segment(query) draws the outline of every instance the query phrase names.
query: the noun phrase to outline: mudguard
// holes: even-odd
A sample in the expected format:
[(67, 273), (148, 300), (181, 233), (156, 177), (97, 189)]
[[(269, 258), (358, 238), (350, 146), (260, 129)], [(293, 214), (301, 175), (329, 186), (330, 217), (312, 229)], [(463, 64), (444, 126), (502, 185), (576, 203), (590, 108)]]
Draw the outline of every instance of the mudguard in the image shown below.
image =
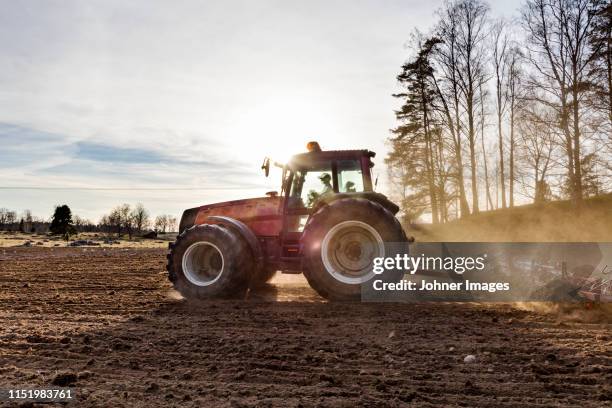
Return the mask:
[(206, 218), (214, 223), (223, 225), (239, 233), (240, 235), (247, 243), (252, 252), (256, 262), (256, 271), (260, 271), (263, 264), (263, 256), (259, 242), (251, 229), (241, 221), (227, 216), (210, 216)]
[(180, 221), (179, 228), (179, 234), (180, 234), (186, 229), (194, 225), (195, 225), (195, 221), (198, 213), (199, 211), (199, 207), (194, 208), (188, 209), (184, 211)]
[(315, 212), (323, 206), (327, 205), (337, 200), (347, 198), (360, 198), (376, 202), (386, 209), (394, 215), (399, 211), (399, 207), (391, 201), (383, 194), (375, 192), (367, 191), (366, 192), (346, 193), (338, 193), (320, 198), (313, 208), (312, 214), (317, 213)]

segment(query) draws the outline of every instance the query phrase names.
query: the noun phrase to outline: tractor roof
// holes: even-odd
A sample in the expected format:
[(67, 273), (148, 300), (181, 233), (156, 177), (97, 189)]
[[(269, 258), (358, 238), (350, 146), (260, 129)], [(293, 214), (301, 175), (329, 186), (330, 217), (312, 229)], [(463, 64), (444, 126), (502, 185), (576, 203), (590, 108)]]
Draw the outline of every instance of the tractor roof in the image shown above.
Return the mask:
[(314, 151), (294, 155), (289, 162), (289, 167), (298, 167), (307, 166), (313, 163), (318, 162), (332, 160), (337, 160), (358, 159), (364, 156), (372, 158), (377, 154), (364, 148), (359, 150), (336, 150)]

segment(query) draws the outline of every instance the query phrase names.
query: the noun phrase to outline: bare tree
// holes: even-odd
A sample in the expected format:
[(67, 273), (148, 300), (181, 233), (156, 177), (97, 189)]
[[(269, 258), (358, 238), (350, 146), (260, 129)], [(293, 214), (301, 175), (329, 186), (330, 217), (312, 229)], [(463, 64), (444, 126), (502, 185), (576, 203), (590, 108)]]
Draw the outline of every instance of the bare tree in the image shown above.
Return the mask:
[(177, 228), (177, 218), (171, 215), (167, 215), (167, 223), (168, 231), (171, 232), (176, 232)]
[(158, 215), (155, 219), (155, 230), (158, 232), (166, 233), (166, 231), (168, 228), (168, 216), (166, 215)]
[(515, 148), (516, 144), (515, 135), (515, 123), (517, 108), (521, 95), (521, 81), (522, 73), (520, 64), (521, 64), (522, 53), (519, 47), (515, 45), (510, 50), (506, 59), (508, 78), (507, 84), (509, 103), (509, 132), (510, 136), (509, 145), (509, 161), (508, 165), (509, 171), (509, 206), (514, 208), (515, 200), (514, 202), (515, 194), (514, 188), (515, 184)]
[(563, 131), (569, 183), (572, 199), (577, 203), (581, 201), (583, 196), (581, 163), (583, 138), (581, 116), (582, 102), (588, 90), (587, 81), (587, 69), (590, 62), (589, 43), (589, 35), (593, 18), (589, 5), (591, 0), (527, 0), (522, 13), (523, 25), (528, 34), (528, 58), (535, 73), (529, 82), (534, 91), (531, 96), (534, 101), (555, 109), (559, 118), (558, 126)]
[(31, 210), (27, 209), (26, 209), (23, 214), (22, 218), (23, 224), (22, 228), (24, 232), (32, 232), (33, 224), (33, 218)]
[(454, 4), (448, 3), (438, 12), (440, 20), (436, 29), (436, 34), (438, 38), (438, 45), (435, 50), (434, 63), (438, 68), (440, 79), (433, 75), (434, 86), (439, 98), (438, 110), (442, 117), (450, 136), (452, 150), (455, 162), (455, 182), (457, 186), (459, 206), (461, 217), (469, 215), (470, 211), (465, 190), (463, 148), (463, 124), (461, 116), (460, 92), (458, 74), (459, 69), (458, 40), (458, 31), (459, 19)]
[(167, 214), (156, 216), (155, 221), (155, 230), (162, 233), (171, 232), (176, 230), (177, 224), (177, 220), (174, 216)]
[(479, 85), (480, 105), (480, 114), (479, 118), (480, 124), (481, 148), (482, 148), (484, 172), (485, 185), (486, 199), (486, 206), (487, 210), (494, 208), (493, 203), (491, 196), (489, 179), (488, 162), (487, 153), (485, 143), (485, 136), (486, 118), (487, 114), (485, 110), (485, 101), (486, 91), (482, 88), (484, 88), (484, 84), (482, 81)]
[[(447, 80), (446, 92), (441, 97), (445, 100), (452, 100), (455, 119), (453, 129), (458, 166), (458, 177), (463, 178), (462, 170), (463, 164), (461, 158), (462, 149), (461, 138), (462, 132), (467, 137), (470, 162), (472, 205), (472, 213), (479, 213), (476, 150), (476, 123), (478, 100), (478, 88), (485, 75), (487, 24), (489, 9), (487, 5), (479, 0), (458, 0), (446, 4), (439, 13), (441, 20), (437, 31), (442, 43), (439, 49), (439, 62), (444, 76)], [(467, 128), (464, 132), (462, 122), (467, 122)], [(467, 205), (462, 203), (462, 214), (464, 209)], [(464, 121), (460, 117), (465, 116)]]
[(113, 220), (111, 219), (111, 215), (103, 215), (100, 219), (98, 226), (99, 230), (105, 232), (110, 235), (113, 231), (114, 229)]
[(122, 221), (121, 213), (118, 207), (114, 208), (108, 216), (108, 217), (107, 221), (110, 228), (115, 230), (117, 234), (118, 237), (121, 237), (123, 224)]
[(134, 220), (132, 216), (131, 208), (129, 204), (123, 204), (117, 208), (118, 214), (119, 214), (120, 222), (123, 228), (128, 234), (129, 239), (131, 240), (133, 235), (134, 229)]
[(87, 224), (87, 220), (77, 215), (74, 215), (73, 218), (73, 224), (77, 231), (82, 231), (82, 228)]
[(73, 219), (73, 224), (77, 232), (89, 232), (94, 231), (96, 230), (96, 226), (90, 220), (74, 214)]
[(17, 213), (14, 211), (10, 211), (10, 210), (5, 213), (5, 225), (9, 228), (7, 229), (12, 230), (17, 220)]
[(464, 107), (467, 117), (468, 126), (467, 133), (470, 156), (472, 199), (472, 213), (479, 213), (479, 202), (476, 155), (476, 125), (475, 120), (477, 113), (478, 96), (477, 92), (478, 84), (482, 82), (485, 74), (486, 49), (488, 6), (479, 0), (460, 0), (455, 6), (459, 17), (458, 32), (458, 42), (459, 68), (458, 73), (459, 83), (464, 99)]
[(508, 76), (507, 63), (509, 43), (506, 27), (506, 23), (502, 20), (498, 20), (494, 25), (492, 30), (493, 36), (493, 53), (492, 58), (495, 75), (496, 107), (498, 136), (499, 160), (499, 167), (500, 177), (499, 182), (501, 190), (501, 198), (502, 208), (506, 208), (506, 191), (505, 187), (506, 183), (505, 175), (504, 152), (504, 140), (502, 132), (502, 127), (504, 116), (508, 102), (508, 89), (507, 84)]
[(550, 116), (555, 114), (548, 111), (534, 110), (527, 107), (521, 110), (520, 131), (520, 142), (518, 146), (520, 153), (522, 168), (522, 178), (526, 194), (532, 198), (535, 203), (549, 200), (551, 195), (549, 183), (547, 181), (547, 177), (551, 168), (554, 164), (553, 153), (557, 145), (555, 142), (554, 126)]
[(14, 212), (6, 208), (0, 208), (0, 229), (7, 229), (9, 225), (13, 223), (14, 221), (14, 215), (13, 217)]
[(150, 221), (149, 216), (149, 212), (145, 208), (142, 203), (137, 203), (132, 210), (130, 215), (133, 221), (134, 227), (137, 232), (140, 233), (149, 226)]
[(117, 236), (120, 237), (124, 231), (128, 233), (129, 239), (131, 239), (134, 231), (134, 220), (132, 216), (130, 204), (124, 204), (114, 208), (108, 216), (103, 217), (99, 224), (108, 225), (111, 230), (115, 230), (117, 232)]
[(0, 208), (0, 230), (4, 229), (7, 223), (7, 215), (9, 211), (7, 208)]

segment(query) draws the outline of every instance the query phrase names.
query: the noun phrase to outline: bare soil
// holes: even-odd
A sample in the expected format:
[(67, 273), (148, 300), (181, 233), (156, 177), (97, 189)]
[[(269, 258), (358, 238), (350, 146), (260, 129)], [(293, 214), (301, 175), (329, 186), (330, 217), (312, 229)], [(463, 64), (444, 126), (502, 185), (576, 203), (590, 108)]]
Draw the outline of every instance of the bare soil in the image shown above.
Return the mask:
[[(612, 405), (612, 333), (610, 323), (586, 323), (563, 319), (558, 315), (504, 305), (449, 304), (389, 304), (327, 303), (318, 298), (301, 278), (280, 277), (271, 286), (251, 294), (248, 299), (188, 303), (172, 290), (164, 271), (165, 251), (156, 249), (80, 248), (30, 248), (0, 248), (0, 387), (40, 387), (58, 384), (74, 386), (78, 400), (69, 405), (86, 407), (215, 406), (237, 407), (246, 406), (398, 406), (539, 407), (562, 406), (599, 407)], [(476, 356), (471, 364), (463, 361), (469, 354)]]

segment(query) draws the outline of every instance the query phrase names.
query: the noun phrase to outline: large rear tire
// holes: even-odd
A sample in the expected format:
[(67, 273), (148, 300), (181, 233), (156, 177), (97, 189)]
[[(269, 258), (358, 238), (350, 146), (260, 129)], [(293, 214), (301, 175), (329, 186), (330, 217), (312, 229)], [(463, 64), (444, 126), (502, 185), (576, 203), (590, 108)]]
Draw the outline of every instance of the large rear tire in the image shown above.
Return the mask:
[[(373, 271), (373, 258), (392, 256), (397, 247), (396, 243), (408, 241), (401, 226), (393, 214), (377, 203), (363, 199), (346, 198), (335, 201), (321, 209), (311, 216), (304, 229), (301, 242), (302, 248), (304, 274), (311, 287), (324, 297), (331, 300), (360, 300), (364, 285), (370, 285), (377, 276)], [(393, 280), (400, 280), (404, 273), (391, 272)]]
[(179, 235), (168, 256), (168, 265), (169, 279), (173, 282), (174, 286), (186, 299), (203, 299), (217, 297), (236, 297), (244, 294), (247, 287), (254, 263), (250, 249), (237, 233), (221, 225), (204, 224), (191, 227)]

